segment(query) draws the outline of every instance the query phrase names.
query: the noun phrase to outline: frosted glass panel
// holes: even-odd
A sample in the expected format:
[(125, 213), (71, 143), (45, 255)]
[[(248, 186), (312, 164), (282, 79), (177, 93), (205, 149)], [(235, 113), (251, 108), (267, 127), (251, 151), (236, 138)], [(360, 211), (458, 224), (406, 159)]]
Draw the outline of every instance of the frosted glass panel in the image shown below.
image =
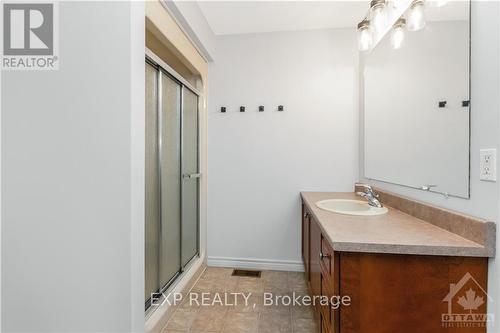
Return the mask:
[(183, 92), (183, 119), (182, 123), (183, 149), (182, 171), (185, 176), (183, 180), (182, 207), (183, 218), (182, 223), (182, 266), (186, 265), (198, 252), (198, 200), (199, 178), (195, 177), (185, 177), (188, 175), (195, 175), (199, 173), (198, 166), (198, 96), (193, 93), (184, 87)]
[(146, 63), (146, 86), (145, 97), (146, 101), (145, 110), (145, 301), (151, 297), (151, 293), (156, 292), (159, 288), (158, 276), (159, 250), (159, 181), (158, 172), (159, 174), (157, 155), (158, 157), (157, 116), (157, 70), (150, 65)]
[(161, 88), (161, 103), (162, 107), (161, 120), (161, 198), (162, 206), (160, 265), (160, 282), (162, 287), (180, 271), (180, 246), (181, 242), (180, 187), (181, 176), (180, 171), (181, 166), (180, 161), (180, 106), (181, 88), (180, 84), (170, 78), (166, 75), (162, 73)]

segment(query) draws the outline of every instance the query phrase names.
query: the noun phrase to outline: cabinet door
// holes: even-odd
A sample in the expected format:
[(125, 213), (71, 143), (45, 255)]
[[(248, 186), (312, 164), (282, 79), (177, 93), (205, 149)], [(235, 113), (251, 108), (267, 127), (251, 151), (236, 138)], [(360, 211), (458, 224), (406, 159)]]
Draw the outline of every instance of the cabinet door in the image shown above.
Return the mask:
[(331, 333), (331, 331), (327, 323), (328, 322), (326, 318), (323, 317), (323, 314), (321, 314), (321, 321), (320, 332), (323, 333)]
[(309, 285), (310, 277), (310, 251), (309, 244), (310, 244), (309, 240), (310, 234), (309, 236), (310, 226), (310, 214), (304, 204), (302, 207), (302, 256), (304, 264), (305, 270), (306, 279)]
[[(326, 304), (320, 306), (321, 310), (321, 315), (322, 327), (325, 332), (330, 332), (330, 330), (331, 314), (332, 314), (330, 305)], [(328, 287), (328, 282), (324, 274), (321, 274), (321, 295), (330, 298), (332, 295)]]
[[(339, 286), (339, 278), (340, 280), (339, 271), (339, 253), (334, 251), (327, 239), (322, 235), (321, 244), (321, 256), (320, 263), (322, 270), (322, 294), (331, 299), (334, 296), (340, 295)], [(328, 322), (327, 326), (331, 332), (339, 332), (339, 310), (329, 305), (324, 311), (326, 311), (324, 317)]]
[[(341, 294), (351, 296), (352, 304), (341, 309), (340, 333), (381, 333), (394, 332), (417, 333), (485, 333), (487, 330), (484, 322), (456, 322), (453, 327), (443, 327), (442, 314), (457, 310), (462, 314), (470, 312), (457, 303), (459, 297), (466, 297), (466, 293), (469, 289), (482, 295), (488, 291), (482, 288), (487, 286), (488, 266), (488, 258), (433, 256), (357, 253), (341, 252), (340, 257), (340, 278)], [(469, 273), (473, 278), (464, 284), (454, 297), (452, 304), (453, 308), (449, 310), (447, 302), (443, 301), (450, 292), (450, 284), (460, 282)], [(486, 304), (483, 304), (476, 313), (487, 313)]]
[[(320, 296), (322, 291), (321, 284), (321, 268), (320, 263), (321, 241), (321, 230), (319, 226), (312, 216), (310, 216), (310, 269), (310, 285), (312, 296)], [(320, 314), (321, 307), (317, 301), (316, 304), (316, 312)]]

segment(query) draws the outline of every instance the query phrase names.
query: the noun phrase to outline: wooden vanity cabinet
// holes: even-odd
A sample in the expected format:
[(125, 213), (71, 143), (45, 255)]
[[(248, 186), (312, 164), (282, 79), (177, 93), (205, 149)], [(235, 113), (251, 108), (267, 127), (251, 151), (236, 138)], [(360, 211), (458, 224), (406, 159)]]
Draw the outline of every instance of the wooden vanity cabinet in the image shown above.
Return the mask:
[[(488, 258), (476, 257), (459, 257), (350, 252), (336, 252), (323, 234), (320, 225), (308, 211), (307, 206), (303, 206), (303, 233), (302, 246), (306, 274), (309, 278), (309, 288), (311, 296), (351, 296), (351, 305), (336, 309), (316, 304), (315, 309), (320, 333), (393, 333), (397, 332), (414, 333), (433, 333), (437, 332), (456, 333), (486, 333), (486, 327), (481, 325), (473, 327), (442, 327), (442, 314), (447, 313), (448, 306), (444, 299), (450, 293), (450, 284), (459, 284), (469, 272), (477, 285), (471, 285), (484, 300), (488, 296), (479, 294), (478, 284), (486, 294)], [(482, 312), (486, 313), (486, 301)], [(463, 294), (469, 289), (466, 284)]]

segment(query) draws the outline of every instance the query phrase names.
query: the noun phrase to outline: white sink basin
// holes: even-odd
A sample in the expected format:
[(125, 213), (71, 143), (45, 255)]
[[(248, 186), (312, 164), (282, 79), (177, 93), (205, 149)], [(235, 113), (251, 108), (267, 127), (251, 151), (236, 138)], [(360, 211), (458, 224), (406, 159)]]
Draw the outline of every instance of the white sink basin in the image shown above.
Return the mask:
[(348, 215), (368, 216), (381, 215), (387, 213), (388, 209), (385, 207), (379, 208), (371, 206), (365, 201), (354, 200), (346, 199), (330, 199), (316, 202), (317, 207), (321, 208), (321, 209), (336, 213)]

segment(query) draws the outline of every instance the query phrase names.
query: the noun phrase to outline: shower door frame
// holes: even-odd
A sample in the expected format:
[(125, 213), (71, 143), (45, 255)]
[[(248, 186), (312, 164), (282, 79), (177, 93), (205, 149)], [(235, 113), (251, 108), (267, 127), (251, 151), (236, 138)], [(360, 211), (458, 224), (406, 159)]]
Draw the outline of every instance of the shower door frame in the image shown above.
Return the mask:
[[(159, 289), (157, 292), (161, 294), (166, 292), (177, 281), (182, 277), (185, 270), (190, 267), (194, 260), (200, 257), (200, 245), (201, 201), (200, 178), (196, 178), (197, 184), (197, 195), (196, 199), (197, 211), (197, 220), (196, 253), (183, 267), (182, 262), (182, 238), (183, 234), (182, 230), (183, 222), (183, 190), (184, 186), (183, 167), (183, 123), (184, 89), (188, 89), (197, 96), (198, 100), (197, 107), (197, 170), (201, 176), (201, 142), (200, 111), (200, 102), (203, 98), (202, 93), (153, 52), (149, 48), (145, 48), (145, 63), (149, 64), (157, 69), (157, 109), (158, 125), (157, 129), (158, 147), (158, 158), (157, 160), (159, 173), (158, 180), (161, 184), (162, 157), (161, 140), (162, 131), (161, 116), (162, 111), (161, 80), (162, 74), (166, 75), (180, 85), (180, 189), (179, 193), (180, 203), (180, 240), (179, 244), (180, 250), (180, 262), (179, 271), (169, 280), (163, 285), (158, 277)], [(159, 243), (161, 247), (161, 214), (162, 204), (161, 200), (162, 196), (160, 187), (159, 199), (160, 203), (159, 207), (160, 211), (160, 231), (158, 235)], [(145, 301), (145, 310), (151, 309), (151, 299)], [(160, 267), (158, 262), (158, 273)]]

